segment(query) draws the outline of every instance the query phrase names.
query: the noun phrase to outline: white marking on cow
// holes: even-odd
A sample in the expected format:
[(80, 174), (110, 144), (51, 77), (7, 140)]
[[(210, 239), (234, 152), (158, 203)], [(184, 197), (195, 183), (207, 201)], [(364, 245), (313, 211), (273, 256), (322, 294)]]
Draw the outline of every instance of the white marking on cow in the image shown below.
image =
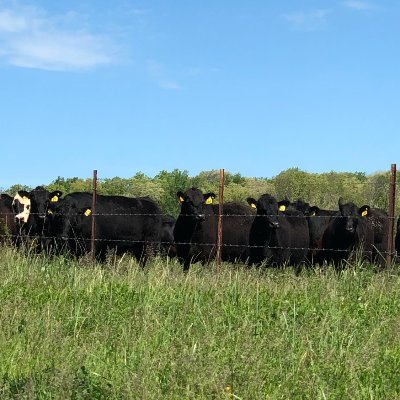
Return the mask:
[(27, 222), (30, 214), (31, 202), (31, 201), (28, 197), (24, 196), (23, 197), (21, 196), (17, 193), (14, 197), (13, 202), (13, 206), (17, 200), (20, 204), (24, 206), (24, 207), (23, 211), (15, 216), (16, 219), (21, 220), (25, 223)]

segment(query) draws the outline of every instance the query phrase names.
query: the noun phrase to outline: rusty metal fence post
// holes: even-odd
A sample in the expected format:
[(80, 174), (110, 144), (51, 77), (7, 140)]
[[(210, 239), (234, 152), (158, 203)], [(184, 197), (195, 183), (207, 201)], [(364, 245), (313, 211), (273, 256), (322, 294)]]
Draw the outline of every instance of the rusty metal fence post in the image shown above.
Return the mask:
[(96, 221), (95, 217), (96, 213), (97, 188), (97, 170), (93, 170), (93, 181), (92, 185), (93, 189), (92, 204), (91, 216), (92, 218), (91, 223), (92, 221), (91, 228), (91, 257), (93, 261), (95, 260), (96, 250), (96, 242), (95, 244), (96, 236)]
[(390, 184), (389, 189), (389, 204), (388, 227), (388, 233), (387, 256), (387, 266), (390, 266), (392, 262), (393, 251), (394, 233), (394, 218), (395, 206), (396, 184), (396, 164), (391, 164)]
[(223, 222), (222, 218), (223, 214), (224, 190), (224, 169), (220, 169), (220, 173), (219, 194), (219, 199), (218, 220), (217, 241), (217, 264), (219, 267), (221, 263), (221, 259), (222, 237), (222, 232)]

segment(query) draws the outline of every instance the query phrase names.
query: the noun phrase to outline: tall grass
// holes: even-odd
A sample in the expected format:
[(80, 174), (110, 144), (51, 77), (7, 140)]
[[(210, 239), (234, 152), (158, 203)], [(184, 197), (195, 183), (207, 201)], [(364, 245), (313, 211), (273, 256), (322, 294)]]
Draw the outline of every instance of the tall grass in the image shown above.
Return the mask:
[(281, 270), (253, 270), (226, 264), (220, 268), (195, 266), (185, 275), (175, 261), (156, 259), (143, 270), (129, 256), (118, 259), (112, 257), (102, 266), (60, 257), (49, 259), (39, 255), (24, 255), (10, 248), (2, 248), (0, 252), (0, 399), (7, 399), (338, 399), (395, 399), (400, 397), (400, 274), (394, 269), (378, 273), (368, 266), (359, 263), (338, 274), (332, 270), (305, 270), (298, 276), (289, 268)]

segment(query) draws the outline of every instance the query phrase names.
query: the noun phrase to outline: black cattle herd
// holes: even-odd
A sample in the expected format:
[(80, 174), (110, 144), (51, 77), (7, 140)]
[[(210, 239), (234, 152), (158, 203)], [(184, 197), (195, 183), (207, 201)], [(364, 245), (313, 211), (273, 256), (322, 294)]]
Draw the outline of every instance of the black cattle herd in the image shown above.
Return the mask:
[[(50, 192), (40, 186), (30, 191), (20, 191), (13, 197), (3, 193), (0, 200), (0, 225), (2, 242), (9, 241), (19, 247), (27, 243), (37, 251), (56, 253), (67, 252), (75, 256), (81, 256), (91, 251), (92, 221), (95, 214), (95, 255), (100, 260), (104, 260), (109, 250), (113, 250), (116, 254), (131, 253), (143, 266), (149, 256), (159, 253), (164, 256), (177, 257), (186, 271), (192, 263), (199, 262), (206, 263), (215, 258), (217, 250), (218, 212), (219, 205), (214, 204), (215, 193), (203, 194), (197, 187), (176, 193), (182, 207), (177, 218), (163, 214), (159, 205), (149, 197), (129, 198), (131, 197), (97, 195), (95, 213), (92, 209), (92, 193), (76, 192), (63, 197), (61, 191)], [(385, 264), (388, 246), (388, 215), (386, 211), (366, 205), (359, 207), (340, 198), (337, 210), (324, 210), (300, 200), (293, 202), (286, 198), (280, 201), (265, 193), (259, 199), (247, 198), (247, 203), (231, 202), (223, 204), (223, 219), (221, 257), (223, 261), (242, 262), (248, 265), (278, 266), (291, 265), (297, 268), (306, 265), (331, 263), (340, 268), (354, 253), (379, 265)], [(395, 238), (395, 249), (400, 249), (400, 233)]]

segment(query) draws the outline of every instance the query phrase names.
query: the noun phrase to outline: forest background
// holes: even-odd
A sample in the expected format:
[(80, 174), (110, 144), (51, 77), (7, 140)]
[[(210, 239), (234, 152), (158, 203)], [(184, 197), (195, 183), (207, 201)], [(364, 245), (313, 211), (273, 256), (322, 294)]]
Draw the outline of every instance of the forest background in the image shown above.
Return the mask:
[[(245, 177), (238, 173), (225, 172), (224, 202), (235, 201), (245, 202), (247, 197), (257, 198), (265, 193), (273, 194), (279, 201), (287, 196), (292, 201), (301, 199), (321, 208), (332, 209), (338, 209), (338, 197), (342, 197), (347, 201), (352, 201), (359, 206), (366, 204), (387, 210), (389, 202), (389, 171), (377, 172), (371, 175), (361, 172), (341, 172), (311, 173), (303, 171), (297, 168), (290, 168), (271, 178), (257, 178)], [(189, 176), (188, 171), (176, 169), (170, 172), (163, 170), (153, 177), (146, 176), (143, 172), (138, 172), (130, 178), (122, 178), (118, 177), (98, 179), (97, 189), (99, 194), (110, 195), (122, 195), (132, 197), (149, 196), (159, 203), (164, 213), (177, 216), (179, 212), (179, 205), (176, 194), (178, 190), (185, 190), (191, 187), (196, 187), (205, 192), (213, 192), (218, 196), (220, 174), (218, 170), (204, 171), (195, 176)], [(92, 191), (92, 178), (67, 178), (59, 177), (43, 187), (49, 190), (61, 190), (64, 196), (70, 193), (78, 191)], [(1, 191), (13, 195), (20, 189), (30, 190), (34, 188), (25, 185), (17, 184)], [(400, 209), (400, 202), (396, 200), (396, 215)]]

